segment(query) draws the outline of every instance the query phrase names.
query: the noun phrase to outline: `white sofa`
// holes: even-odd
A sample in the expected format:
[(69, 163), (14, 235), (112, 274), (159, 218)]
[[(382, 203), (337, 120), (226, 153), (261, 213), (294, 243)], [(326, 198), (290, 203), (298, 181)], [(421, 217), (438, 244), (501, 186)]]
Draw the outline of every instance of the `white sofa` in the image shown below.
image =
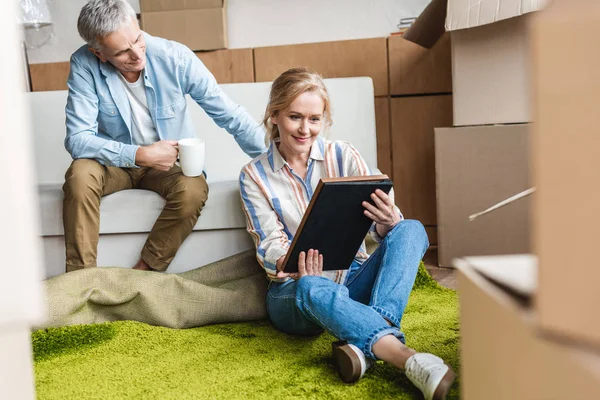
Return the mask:
[[(167, 271), (173, 273), (192, 269), (251, 248), (253, 244), (245, 229), (245, 220), (241, 209), (237, 178), (241, 167), (250, 160), (239, 148), (231, 136), (217, 125), (188, 96), (189, 108), (198, 136), (206, 141), (206, 168), (209, 186), (209, 198), (193, 231), (184, 243)], [(45, 277), (52, 277), (65, 272), (65, 255), (62, 216), (62, 187), (64, 175), (72, 159), (64, 147), (66, 91), (28, 93), (26, 98), (30, 106), (41, 215), (41, 233), (44, 251)], [(143, 190), (127, 190), (107, 196), (101, 201), (100, 238), (98, 249), (98, 265), (132, 267), (137, 260), (151, 227), (163, 208), (165, 202), (158, 194)], [(331, 98), (334, 123), (329, 134), (330, 138), (348, 140), (356, 146), (371, 167), (375, 167), (377, 158), (373, 86), (371, 78), (325, 79)], [(262, 121), (271, 83), (221, 84), (224, 91), (236, 102), (244, 106), (257, 121)]]

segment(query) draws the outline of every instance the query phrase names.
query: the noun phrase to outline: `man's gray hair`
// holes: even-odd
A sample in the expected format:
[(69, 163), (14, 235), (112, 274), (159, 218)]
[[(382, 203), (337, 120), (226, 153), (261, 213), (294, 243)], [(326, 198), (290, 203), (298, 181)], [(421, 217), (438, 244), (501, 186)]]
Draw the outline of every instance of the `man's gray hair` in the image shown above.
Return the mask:
[(130, 4), (125, 0), (90, 0), (82, 9), (79, 16), (77, 26), (80, 35), (91, 48), (99, 49), (98, 38), (103, 38), (130, 24), (132, 18), (136, 20), (136, 15), (134, 10)]

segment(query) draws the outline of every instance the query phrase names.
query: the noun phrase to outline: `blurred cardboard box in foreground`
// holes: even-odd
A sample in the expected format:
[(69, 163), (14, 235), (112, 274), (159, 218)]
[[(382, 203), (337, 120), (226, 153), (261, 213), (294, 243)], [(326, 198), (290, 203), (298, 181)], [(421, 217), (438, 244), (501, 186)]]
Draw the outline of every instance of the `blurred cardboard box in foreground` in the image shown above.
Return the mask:
[(534, 183), (537, 189), (534, 202), (534, 251), (539, 256), (540, 270), (539, 292), (536, 303), (542, 329), (548, 334), (600, 350), (600, 320), (598, 309), (600, 302), (600, 269), (597, 264), (597, 249), (600, 231), (600, 135), (598, 131), (600, 124), (600, 47), (598, 43), (598, 28), (600, 24), (600, 2), (588, 0), (558, 0), (532, 20), (533, 81), (535, 90), (534, 124), (532, 145)]
[(577, 347), (554, 341), (540, 334), (535, 309), (532, 305), (532, 299), (540, 289), (537, 284), (537, 258), (530, 255), (511, 256), (472, 257), (456, 260), (461, 316), (461, 400), (503, 400), (510, 399), (521, 400), (538, 399), (551, 400), (600, 399), (600, 354), (587, 352)]

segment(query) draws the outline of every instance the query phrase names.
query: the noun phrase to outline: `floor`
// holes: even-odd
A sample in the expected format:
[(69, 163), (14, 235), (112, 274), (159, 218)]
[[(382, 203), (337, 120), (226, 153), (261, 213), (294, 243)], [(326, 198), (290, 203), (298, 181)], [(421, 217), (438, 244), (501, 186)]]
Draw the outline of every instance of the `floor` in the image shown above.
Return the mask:
[(426, 268), (432, 277), (441, 285), (448, 288), (456, 290), (456, 270), (452, 268), (442, 268), (438, 267), (438, 252), (436, 246), (431, 246), (426, 253), (423, 260), (425, 264)]

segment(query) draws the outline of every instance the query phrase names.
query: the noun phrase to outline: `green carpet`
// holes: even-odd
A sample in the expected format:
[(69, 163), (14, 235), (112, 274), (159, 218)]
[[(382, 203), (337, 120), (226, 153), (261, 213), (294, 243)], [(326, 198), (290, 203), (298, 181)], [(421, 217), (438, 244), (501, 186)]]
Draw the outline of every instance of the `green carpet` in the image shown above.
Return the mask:
[[(340, 381), (331, 364), (330, 358), (332, 337), (326, 334), (313, 338), (292, 337), (277, 331), (267, 322), (216, 325), (184, 330), (176, 330), (127, 321), (92, 325), (84, 325), (36, 331), (32, 334), (38, 399), (121, 399), (134, 398), (163, 399), (309, 398), (322, 399), (360, 399), (369, 398), (420, 399), (421, 395), (400, 371), (379, 361), (357, 384), (347, 385)], [(459, 367), (458, 348), (459, 337), (457, 297), (455, 292), (438, 286), (422, 265), (403, 321), (403, 330), (407, 336), (407, 344), (419, 351), (430, 352), (442, 357), (458, 372)], [(449, 398), (458, 399), (458, 382), (453, 387)]]

